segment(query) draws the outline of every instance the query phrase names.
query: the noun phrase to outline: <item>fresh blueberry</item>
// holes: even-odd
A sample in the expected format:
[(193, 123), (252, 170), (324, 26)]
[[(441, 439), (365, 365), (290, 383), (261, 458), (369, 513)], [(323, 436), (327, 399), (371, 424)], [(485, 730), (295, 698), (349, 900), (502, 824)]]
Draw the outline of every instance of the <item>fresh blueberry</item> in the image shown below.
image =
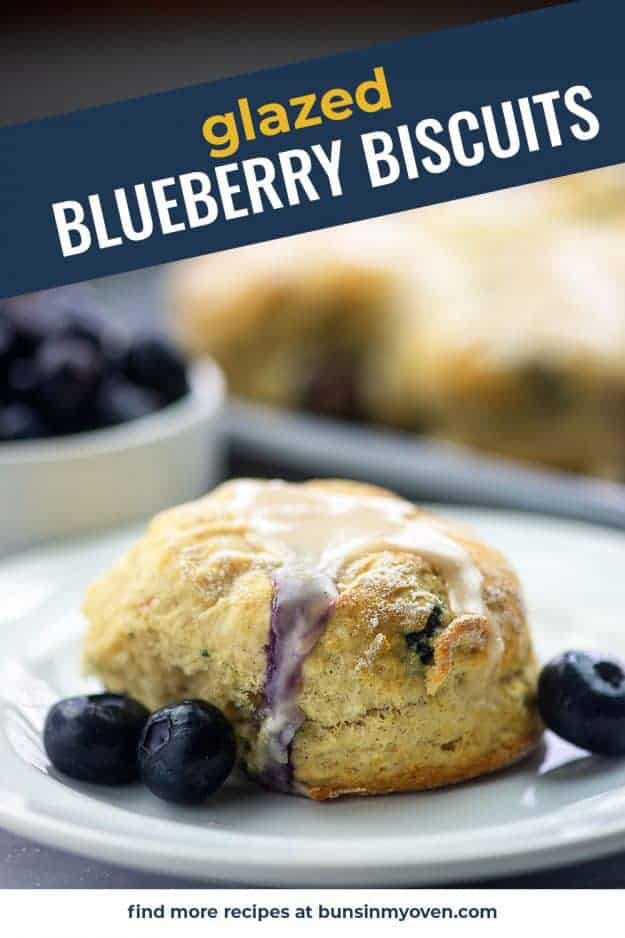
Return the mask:
[(14, 403), (0, 407), (0, 442), (15, 442), (39, 438), (45, 435), (45, 427), (35, 411), (28, 404)]
[(94, 695), (69, 698), (56, 703), (48, 713), (44, 728), (44, 744), (46, 752), (53, 766), (61, 772), (75, 779), (103, 785), (113, 785), (131, 782), (138, 778), (137, 754), (138, 742), (149, 715), (148, 711), (136, 701), (123, 695), (105, 693)]
[(16, 335), (15, 330), (10, 320), (6, 317), (0, 314), (0, 371), (4, 372), (15, 355)]
[(93, 316), (83, 315), (76, 313), (66, 317), (64, 321), (60, 324), (56, 337), (76, 339), (90, 343), (100, 352), (104, 352), (105, 348), (106, 338), (104, 331), (100, 326)]
[[(105, 319), (92, 291), (84, 284), (14, 297), (0, 302), (0, 408), (5, 411), (0, 429), (0, 441), (45, 435), (64, 435), (121, 423), (155, 411), (185, 394), (188, 388), (184, 362), (174, 347), (164, 338), (146, 335), (129, 344), (113, 325)], [(26, 405), (30, 410), (26, 411), (23, 406), (15, 410), (12, 405)]]
[(188, 385), (185, 362), (178, 350), (167, 340), (158, 336), (142, 336), (134, 339), (127, 352), (123, 366), (124, 374), (131, 382), (159, 393), (164, 401), (169, 403), (179, 399), (188, 392)]
[(44, 293), (29, 294), (7, 300), (3, 308), (3, 316), (9, 322), (14, 334), (14, 354), (21, 356), (29, 356), (34, 354), (42, 342), (58, 327), (59, 317), (59, 311), (55, 304), (51, 302), (49, 294)]
[(8, 388), (8, 373), (12, 363), (15, 353), (15, 332), (9, 320), (0, 313), (0, 401), (6, 402), (11, 400)]
[(139, 387), (121, 378), (111, 377), (104, 382), (100, 389), (96, 403), (96, 407), (100, 426), (108, 426), (123, 423), (152, 413), (159, 409), (161, 402), (157, 394), (149, 389)]
[(39, 375), (33, 359), (20, 357), (12, 361), (8, 368), (7, 375), (7, 389), (9, 398), (12, 402), (26, 403), (36, 407), (39, 381)]
[(353, 363), (343, 361), (339, 360), (328, 361), (319, 365), (309, 375), (305, 385), (300, 403), (302, 408), (321, 415), (358, 420), (362, 418), (362, 414), (357, 387), (356, 373)]
[(199, 700), (185, 700), (178, 704), (166, 707), (151, 716), (144, 730), (139, 746), (139, 770), (142, 781), (158, 797), (178, 804), (200, 804), (221, 786), (233, 768), (236, 755), (236, 742), (231, 724), (217, 707)]
[(118, 371), (127, 347), (122, 333), (99, 314), (89, 311), (72, 310), (61, 318), (58, 330), (54, 334), (54, 338), (68, 338), (77, 339), (90, 343), (102, 356), (107, 373)]
[(541, 410), (550, 413), (560, 413), (566, 411), (571, 405), (573, 401), (573, 389), (565, 374), (553, 366), (542, 362), (531, 362), (522, 369), (521, 375), (524, 387), (531, 397), (534, 404)]
[(615, 756), (625, 754), (625, 668), (620, 662), (581, 652), (569, 651), (555, 658), (543, 667), (538, 683), (538, 707), (544, 723), (558, 735), (577, 746), (597, 754)]
[(40, 410), (45, 418), (57, 432), (70, 432), (84, 428), (92, 410), (102, 377), (103, 365), (101, 356), (91, 343), (81, 339), (61, 338), (49, 340), (41, 345), (35, 361), (39, 380), (38, 393)]

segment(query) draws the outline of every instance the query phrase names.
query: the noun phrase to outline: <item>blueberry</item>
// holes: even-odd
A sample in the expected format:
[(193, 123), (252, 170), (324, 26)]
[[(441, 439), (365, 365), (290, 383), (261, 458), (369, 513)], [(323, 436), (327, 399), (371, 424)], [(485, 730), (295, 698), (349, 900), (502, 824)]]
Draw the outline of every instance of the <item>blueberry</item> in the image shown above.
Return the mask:
[(93, 294), (87, 285), (81, 284), (47, 290), (15, 297), (5, 301), (2, 307), (2, 317), (10, 322), (15, 332), (17, 343), (17, 354), (26, 356), (34, 354), (41, 344), (47, 339), (61, 333), (67, 324), (78, 317), (93, 319), (98, 309)]
[(68, 338), (50, 339), (41, 345), (35, 361), (39, 382), (38, 390), (39, 406), (44, 417), (57, 432), (70, 432), (83, 429), (92, 410), (102, 377), (103, 365), (101, 356), (91, 343), (84, 340)]
[(122, 357), (126, 350), (126, 344), (121, 333), (100, 316), (90, 312), (71, 311), (62, 318), (58, 328), (53, 337), (77, 339), (90, 343), (93, 347), (102, 357), (107, 371), (112, 373), (119, 369)]
[(565, 375), (551, 365), (539, 362), (531, 362), (522, 369), (521, 374), (523, 385), (531, 397), (535, 406), (550, 413), (560, 413), (566, 411), (571, 405), (573, 401), (572, 388)]
[(582, 652), (569, 651), (553, 659), (542, 669), (538, 686), (538, 707), (544, 723), (558, 735), (577, 746), (597, 754), (615, 756), (625, 754), (625, 669), (621, 663)]
[(200, 804), (221, 786), (233, 768), (236, 755), (236, 742), (231, 724), (217, 707), (199, 700), (185, 700), (180, 703), (166, 707), (151, 716), (144, 730), (139, 746), (139, 770), (142, 781), (158, 797), (178, 804)]
[(94, 695), (69, 698), (56, 703), (48, 713), (44, 728), (44, 746), (50, 761), (57, 770), (75, 779), (103, 785), (113, 785), (131, 782), (138, 778), (137, 749), (139, 738), (149, 716), (148, 711), (136, 701), (123, 695), (105, 693)]
[(90, 343), (94, 348), (100, 352), (105, 352), (106, 337), (103, 330), (92, 316), (76, 314), (72, 314), (65, 319), (60, 325), (55, 337), (77, 339)]
[(0, 407), (0, 442), (15, 442), (38, 438), (45, 435), (45, 427), (35, 411), (28, 404), (14, 403)]
[(422, 664), (427, 665), (431, 664), (434, 659), (434, 653), (431, 641), (435, 633), (440, 628), (442, 617), (442, 608), (438, 605), (434, 605), (429, 615), (425, 627), (420, 630), (408, 633), (404, 636), (407, 647), (416, 654), (420, 659)]
[(15, 353), (15, 332), (9, 320), (2, 316), (0, 311), (0, 401), (7, 401), (11, 400), (8, 388), (8, 373), (12, 363)]
[(99, 392), (96, 404), (100, 425), (107, 426), (123, 423), (152, 413), (159, 409), (161, 403), (157, 394), (149, 389), (136, 386), (121, 378), (112, 377), (104, 382)]
[(184, 395), (188, 390), (185, 364), (177, 350), (164, 338), (146, 335), (129, 344), (104, 317), (88, 287), (78, 285), (15, 297), (0, 303), (0, 409), (19, 404), (31, 408), (7, 411), (0, 429), (0, 440), (45, 435), (64, 435), (121, 423), (153, 412)]
[(170, 403), (184, 396), (189, 390), (184, 359), (175, 347), (164, 338), (157, 336), (143, 336), (134, 339), (127, 351), (123, 365), (124, 374), (131, 382), (159, 393), (165, 402)]

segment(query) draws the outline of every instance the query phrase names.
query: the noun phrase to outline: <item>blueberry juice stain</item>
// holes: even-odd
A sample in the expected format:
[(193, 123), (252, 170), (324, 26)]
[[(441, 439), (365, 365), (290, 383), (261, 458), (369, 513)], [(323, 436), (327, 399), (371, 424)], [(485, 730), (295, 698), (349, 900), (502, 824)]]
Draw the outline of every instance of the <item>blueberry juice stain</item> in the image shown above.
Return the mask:
[(286, 792), (296, 789), (291, 758), (291, 749), (294, 737), (306, 718), (296, 702), (297, 693), (301, 687), (303, 667), (306, 659), (316, 646), (332, 614), (337, 598), (337, 589), (333, 579), (322, 572), (304, 574), (294, 570), (283, 569), (274, 575), (269, 638), (267, 649), (267, 670), (265, 688), (265, 708), (261, 733), (265, 750), (265, 763), (260, 780), (269, 787)]

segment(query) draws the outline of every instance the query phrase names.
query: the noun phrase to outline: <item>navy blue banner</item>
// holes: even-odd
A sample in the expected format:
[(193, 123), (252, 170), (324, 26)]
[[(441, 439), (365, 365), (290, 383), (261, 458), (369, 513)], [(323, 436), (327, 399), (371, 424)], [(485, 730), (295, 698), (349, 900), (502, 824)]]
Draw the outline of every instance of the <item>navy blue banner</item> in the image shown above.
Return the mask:
[(624, 90), (622, 40), (625, 15), (617, 2), (580, 2), (340, 55), (98, 108), (0, 130), (0, 297), (158, 264), (192, 256), (625, 161)]

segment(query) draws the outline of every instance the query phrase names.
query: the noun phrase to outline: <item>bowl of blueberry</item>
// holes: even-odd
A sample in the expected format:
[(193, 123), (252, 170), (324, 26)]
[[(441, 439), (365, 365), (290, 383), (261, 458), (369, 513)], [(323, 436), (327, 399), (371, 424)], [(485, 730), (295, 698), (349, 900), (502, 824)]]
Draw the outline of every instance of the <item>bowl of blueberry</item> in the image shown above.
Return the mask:
[(110, 324), (85, 286), (46, 291), (0, 301), (0, 503), (1, 507), (0, 554), (51, 538), (95, 530), (140, 519), (170, 505), (198, 496), (215, 481), (220, 459), (218, 424), (225, 394), (220, 370), (210, 360), (190, 368), (172, 341), (156, 331), (127, 334)]

